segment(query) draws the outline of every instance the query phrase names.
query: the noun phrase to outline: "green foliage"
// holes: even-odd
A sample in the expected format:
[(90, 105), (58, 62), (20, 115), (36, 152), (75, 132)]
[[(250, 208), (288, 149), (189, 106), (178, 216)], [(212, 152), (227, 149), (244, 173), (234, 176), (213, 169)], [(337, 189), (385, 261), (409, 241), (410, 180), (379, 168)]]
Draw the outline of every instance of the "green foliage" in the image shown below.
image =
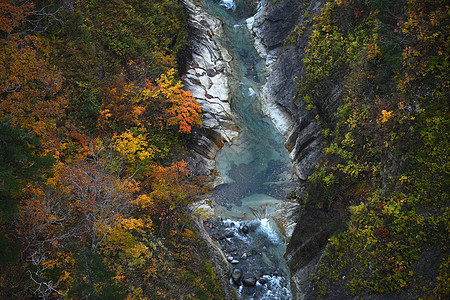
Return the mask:
[(81, 93), (80, 106), (77, 112), (77, 117), (91, 132), (96, 129), (95, 125), (98, 118), (100, 114), (100, 110), (101, 102), (99, 95), (95, 96), (88, 90), (83, 90)]
[(186, 46), (186, 39), (185, 22), (181, 5), (177, 1), (169, 0), (147, 1), (135, 0), (133, 1), (76, 1), (76, 6), (84, 15), (83, 23), (89, 33), (95, 36), (95, 41), (102, 43), (97, 46), (106, 51), (104, 58), (107, 66), (115, 68), (121, 63), (141, 57), (152, 60), (151, 53), (160, 52), (165, 53), (169, 52), (175, 56)]
[(446, 226), (444, 218), (427, 218), (410, 209), (418, 199), (409, 198), (404, 194), (398, 194), (388, 199), (383, 199), (379, 196), (375, 196), (366, 203), (351, 207), (352, 217), (348, 226), (348, 230), (332, 238), (317, 274), (323, 291), (327, 285), (331, 285), (341, 277), (343, 271), (347, 280), (346, 288), (350, 294), (357, 295), (369, 291), (373, 293), (398, 293), (413, 283), (418, 288), (427, 286), (428, 282), (415, 279), (415, 265), (422, 255), (427, 255), (427, 251), (438, 248), (443, 254), (449, 250), (445, 239), (442, 239), (442, 231)]
[(50, 154), (45, 155), (41, 144), (38, 138), (34, 135), (10, 124), (10, 120), (7, 118), (0, 120), (0, 225), (14, 215), (16, 211), (18, 198), (23, 193), (23, 189), (28, 185), (42, 180), (46, 170), (47, 172), (54, 162), (53, 158)]
[[(405, 295), (412, 291), (421, 297), (442, 297), (445, 293), (442, 288), (449, 277), (446, 267), (448, 254), (448, 187), (450, 182), (448, 90), (450, 86), (448, 36), (444, 37), (449, 28), (448, 6), (441, 0), (416, 1), (351, 0), (337, 0), (327, 2), (319, 15), (315, 17), (311, 37), (304, 56), (305, 73), (298, 83), (298, 101), (303, 101), (318, 115), (326, 140), (321, 164), (308, 180), (308, 202), (328, 209), (336, 203), (350, 207), (348, 229), (331, 239), (314, 280), (320, 295), (324, 295), (337, 282), (344, 283), (350, 295), (366, 295), (376, 293), (393, 293)], [(431, 251), (437, 251), (441, 260), (441, 272), (438, 277), (437, 270), (429, 270), (428, 279), (416, 274), (418, 267)]]
[(81, 248), (76, 257), (75, 274), (78, 276), (75, 276), (76, 280), (73, 287), (70, 292), (71, 297), (79, 298), (100, 299), (124, 299), (122, 292), (111, 277), (115, 274), (108, 270), (102, 261), (102, 257), (86, 248)]
[(95, 132), (100, 110), (107, 102), (104, 90), (109, 90), (118, 78), (123, 77), (137, 86), (143, 86), (146, 80), (152, 81), (170, 68), (176, 67), (175, 57), (181, 58), (187, 44), (186, 23), (181, 5), (177, 1), (171, 0), (146, 1), (137, 0), (133, 1), (74, 1), (74, 10), (61, 10), (55, 15), (64, 20), (62, 24), (55, 22), (43, 33), (43, 37), (53, 50), (51, 61), (61, 69), (66, 80), (64, 85), (65, 93), (69, 95), (69, 105), (68, 110), (70, 118), (76, 125), (91, 133)]

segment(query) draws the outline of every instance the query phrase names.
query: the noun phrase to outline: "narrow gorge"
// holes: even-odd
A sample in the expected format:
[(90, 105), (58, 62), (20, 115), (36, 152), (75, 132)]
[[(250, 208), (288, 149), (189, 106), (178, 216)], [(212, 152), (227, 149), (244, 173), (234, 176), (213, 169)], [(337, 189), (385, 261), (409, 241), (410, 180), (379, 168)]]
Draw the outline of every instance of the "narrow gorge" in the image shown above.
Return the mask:
[(74, 1), (0, 0), (0, 295), (0, 299), (355, 299), (450, 299), (450, 104), (450, 6), (446, 0), (154, 0)]
[(320, 155), (320, 131), (312, 114), (304, 107), (297, 107), (293, 101), (295, 93), (295, 79), (302, 72), (301, 48), (284, 46), (284, 42), (295, 25), (303, 21), (304, 9), (314, 14), (320, 10), (321, 2), (312, 1), (308, 7), (295, 1), (283, 1), (276, 5), (272, 2), (262, 1), (206, 1), (183, 1), (188, 13), (191, 36), (192, 56), (184, 81), (186, 87), (202, 105), (204, 126), (195, 133), (194, 157), (191, 162), (197, 174), (213, 176), (215, 191), (210, 198), (215, 208), (208, 210), (216, 217), (204, 222), (207, 230), (230, 263), (227, 275), (242, 299), (278, 299), (303, 298), (302, 290), (308, 285), (311, 270), (330, 233), (324, 234), (320, 224), (309, 222), (306, 227), (317, 226), (317, 230), (309, 230), (300, 237), (301, 243), (285, 256), (285, 245), (292, 235), (298, 218), (300, 205), (286, 200), (289, 193), (302, 195), (302, 182), (311, 172)]

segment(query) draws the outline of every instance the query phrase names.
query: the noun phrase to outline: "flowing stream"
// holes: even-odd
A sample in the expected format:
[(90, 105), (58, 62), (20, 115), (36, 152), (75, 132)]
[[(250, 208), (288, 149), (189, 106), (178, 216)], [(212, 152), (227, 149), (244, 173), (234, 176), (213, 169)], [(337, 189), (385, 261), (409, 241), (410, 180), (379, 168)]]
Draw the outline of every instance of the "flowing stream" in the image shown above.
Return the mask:
[(276, 204), (286, 200), (286, 193), (293, 185), (292, 177), (293, 173), (287, 151), (283, 145), (283, 138), (270, 121), (262, 113), (260, 100), (258, 96), (265, 82), (264, 69), (265, 62), (254, 49), (252, 38), (248, 31), (245, 20), (256, 12), (256, 1), (246, 0), (203, 0), (204, 8), (211, 14), (216, 16), (224, 22), (226, 37), (224, 43), (233, 58), (232, 65), (233, 77), (230, 83), (231, 91), (230, 102), (234, 120), (242, 131), (237, 139), (231, 144), (225, 145), (216, 155), (216, 167), (225, 183), (216, 188), (213, 197), (219, 219), (208, 224), (210, 235), (216, 238), (221, 245), (223, 251), (235, 269), (242, 270), (242, 279), (257, 278), (256, 284), (239, 285), (232, 281), (242, 299), (290, 299), (289, 279), (289, 271), (283, 258), (285, 251), (285, 239), (280, 233), (272, 217)]

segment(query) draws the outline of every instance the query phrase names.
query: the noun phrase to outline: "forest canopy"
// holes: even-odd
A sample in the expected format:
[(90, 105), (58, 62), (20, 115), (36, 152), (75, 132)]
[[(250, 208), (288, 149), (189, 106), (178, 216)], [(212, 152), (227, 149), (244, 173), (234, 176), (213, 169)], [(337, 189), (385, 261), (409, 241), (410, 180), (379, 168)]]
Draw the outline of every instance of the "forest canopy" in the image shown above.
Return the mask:
[[(365, 0), (334, 0), (326, 2), (320, 13), (306, 25), (311, 33), (304, 57), (304, 75), (298, 80), (296, 101), (303, 101), (316, 116), (325, 140), (322, 159), (309, 179), (307, 202), (328, 211), (341, 207), (349, 207), (346, 230), (331, 238), (314, 278), (318, 297), (332, 294), (336, 286), (343, 285), (348, 296), (379, 294), (397, 294), (404, 298), (423, 298), (443, 299), (449, 296), (449, 205), (450, 163), (449, 156), (450, 124), (449, 120), (450, 62), (449, 44), (450, 19), (448, 2), (443, 0), (405, 1)], [(308, 30), (298, 28), (291, 34), (293, 43)], [(333, 97), (337, 98), (337, 111), (330, 111), (327, 107)]]
[(179, 76), (187, 51), (187, 28), (182, 6), (176, 0), (58, 1), (28, 1), (0, 0), (0, 255), (1, 259), (0, 298), (22, 298), (140, 298), (144, 299), (173, 298), (180, 294), (214, 299), (221, 297), (221, 290), (217, 285), (215, 269), (205, 260), (202, 242), (193, 229), (188, 205), (206, 189), (192, 180), (183, 158), (186, 154), (185, 145), (193, 126), (201, 126), (201, 110), (191, 93), (183, 89)]

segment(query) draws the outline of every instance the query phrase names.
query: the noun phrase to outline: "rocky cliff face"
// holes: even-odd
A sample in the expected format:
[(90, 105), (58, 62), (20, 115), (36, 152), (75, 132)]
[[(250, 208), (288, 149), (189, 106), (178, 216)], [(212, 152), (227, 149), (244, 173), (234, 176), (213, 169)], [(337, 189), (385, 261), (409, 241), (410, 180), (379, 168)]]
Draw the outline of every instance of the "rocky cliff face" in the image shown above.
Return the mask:
[[(286, 139), (285, 145), (289, 152), (295, 171), (300, 179), (305, 180), (312, 172), (320, 157), (321, 134), (314, 115), (306, 109), (306, 105), (301, 101), (293, 101), (296, 91), (296, 78), (301, 78), (303, 71), (303, 55), (311, 28), (298, 40), (296, 45), (284, 45), (285, 40), (289, 37), (290, 32), (297, 26), (301, 27), (307, 24), (306, 14), (311, 18), (320, 12), (325, 0), (300, 1), (296, 0), (281, 0), (277, 3), (263, 0), (256, 15), (247, 20), (248, 27), (255, 37), (255, 45), (260, 55), (266, 59), (267, 75), (267, 83), (263, 89), (264, 111), (271, 119)], [(341, 220), (338, 208), (331, 208), (329, 214), (318, 208), (300, 209), (296, 207), (297, 216), (295, 230), (287, 232), (290, 239), (285, 256), (291, 271), (291, 288), (294, 299), (307, 299), (311, 297), (310, 278), (318, 263), (330, 236), (341, 228)], [(324, 99), (324, 103), (331, 103), (327, 108), (326, 114), (333, 115), (336, 102), (335, 99)]]
[(187, 72), (183, 77), (183, 82), (187, 90), (191, 91), (202, 107), (202, 127), (194, 132), (193, 156), (191, 164), (196, 175), (210, 175), (215, 166), (214, 159), (215, 155), (225, 142), (229, 142), (239, 134), (239, 130), (232, 120), (232, 116), (229, 101), (229, 80), (231, 72), (230, 63), (232, 58), (228, 52), (222, 45), (220, 40), (223, 36), (223, 25), (221, 21), (203, 10), (197, 0), (183, 0), (184, 7), (187, 11), (188, 21), (190, 28), (191, 36), (192, 58), (188, 64)]
[(321, 139), (320, 130), (315, 121), (314, 115), (307, 110), (305, 104), (294, 102), (296, 79), (302, 75), (303, 65), (302, 58), (304, 48), (307, 44), (307, 35), (299, 40), (298, 45), (284, 45), (285, 41), (295, 26), (304, 26), (306, 19), (303, 12), (308, 11), (311, 17), (318, 13), (323, 4), (323, 0), (304, 1), (290, 0), (282, 0), (278, 2), (262, 0), (258, 12), (255, 16), (247, 20), (248, 27), (255, 37), (255, 45), (260, 55), (266, 59), (267, 75), (267, 83), (263, 89), (264, 111), (271, 119), (286, 139), (285, 145), (288, 150), (296, 172), (300, 179), (305, 180), (312, 172), (314, 166), (320, 155), (320, 148)]
[[(230, 62), (232, 58), (226, 49), (221, 43), (221, 39), (224, 35), (222, 22), (215, 17), (205, 12), (197, 0), (182, 0), (187, 15), (190, 34), (190, 43), (192, 50), (192, 58), (189, 60), (186, 73), (182, 79), (186, 89), (192, 92), (197, 101), (202, 105), (202, 127), (194, 130), (193, 135), (192, 155), (190, 159), (191, 172), (195, 175), (202, 175), (211, 176), (215, 167), (215, 157), (218, 150), (227, 142), (238, 136), (239, 129), (232, 119), (232, 114), (229, 102), (230, 89), (229, 82), (231, 75)], [(238, 295), (229, 282), (231, 271), (229, 264), (219, 247), (208, 235), (203, 225), (203, 219), (195, 217), (194, 222), (200, 235), (207, 244), (209, 255), (216, 268), (221, 286), (227, 300), (238, 299)], [(213, 215), (210, 205), (200, 201), (191, 207), (194, 211), (201, 208)], [(219, 181), (213, 184), (220, 184)]]

